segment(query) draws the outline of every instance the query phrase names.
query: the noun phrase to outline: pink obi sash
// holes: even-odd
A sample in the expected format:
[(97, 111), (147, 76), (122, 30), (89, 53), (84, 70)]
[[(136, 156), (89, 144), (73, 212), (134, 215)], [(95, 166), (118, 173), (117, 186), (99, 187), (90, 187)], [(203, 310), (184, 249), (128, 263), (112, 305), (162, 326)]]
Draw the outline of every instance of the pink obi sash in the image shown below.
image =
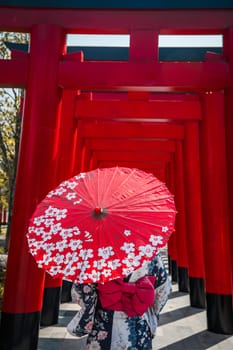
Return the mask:
[(141, 316), (149, 307), (153, 305), (154, 301), (154, 285), (156, 278), (153, 276), (144, 276), (138, 280), (134, 283), (126, 282), (121, 278), (116, 279), (102, 284), (98, 284), (98, 289), (100, 302), (102, 307), (109, 310), (118, 311), (124, 311), (129, 317), (137, 315)]

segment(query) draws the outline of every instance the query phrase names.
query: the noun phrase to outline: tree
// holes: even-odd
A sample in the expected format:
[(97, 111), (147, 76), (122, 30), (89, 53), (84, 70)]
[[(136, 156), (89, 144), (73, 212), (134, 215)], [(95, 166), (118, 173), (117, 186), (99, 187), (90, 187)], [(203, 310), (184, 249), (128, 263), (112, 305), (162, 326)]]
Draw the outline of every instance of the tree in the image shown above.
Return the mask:
[[(15, 88), (9, 89), (2, 88), (0, 91), (0, 180), (0, 206), (8, 207), (8, 224), (5, 243), (5, 251), (8, 251), (8, 246), (10, 234), (10, 229), (12, 213), (16, 173), (19, 147), (21, 126), (21, 113), (20, 113), (24, 90)], [(2, 32), (0, 35), (0, 59), (10, 59), (10, 51), (5, 44), (5, 42), (28, 43), (29, 39), (29, 35), (26, 33), (14, 33)]]

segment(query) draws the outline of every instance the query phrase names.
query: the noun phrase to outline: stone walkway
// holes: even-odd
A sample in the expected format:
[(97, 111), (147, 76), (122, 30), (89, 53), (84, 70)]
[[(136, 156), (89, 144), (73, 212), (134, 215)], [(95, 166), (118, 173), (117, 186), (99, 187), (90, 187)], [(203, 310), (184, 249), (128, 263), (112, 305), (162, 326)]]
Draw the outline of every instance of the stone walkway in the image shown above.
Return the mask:
[[(206, 349), (213, 350), (233, 350), (233, 336), (211, 333), (206, 330), (206, 314), (205, 310), (191, 307), (189, 305), (189, 294), (178, 292), (176, 283), (174, 284), (172, 293), (167, 303), (160, 316), (160, 326), (158, 327), (157, 334), (153, 342), (153, 350), (202, 350)], [(54, 326), (44, 328), (40, 330), (38, 350), (84, 350), (85, 339), (79, 339), (68, 334), (66, 330), (66, 326), (69, 321), (74, 315), (76, 306), (71, 303), (63, 303), (60, 308), (59, 323)]]

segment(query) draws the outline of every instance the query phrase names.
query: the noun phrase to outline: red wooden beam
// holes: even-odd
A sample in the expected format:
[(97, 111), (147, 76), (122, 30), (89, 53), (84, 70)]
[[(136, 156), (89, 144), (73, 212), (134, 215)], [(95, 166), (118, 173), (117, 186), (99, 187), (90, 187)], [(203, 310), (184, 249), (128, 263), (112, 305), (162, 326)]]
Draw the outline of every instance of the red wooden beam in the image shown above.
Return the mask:
[(106, 138), (102, 139), (96, 138), (98, 139), (92, 138), (94, 139), (85, 139), (85, 143), (89, 149), (96, 150), (116, 150), (121, 151), (125, 150), (139, 152), (137, 151), (158, 152), (175, 152), (175, 146), (174, 141), (168, 140), (170, 141), (149, 140), (145, 139), (145, 140), (120, 139), (110, 139)]
[(26, 58), (22, 59), (0, 60), (0, 87), (14, 87), (21, 88), (25, 86), (26, 84), (28, 68), (28, 59)]
[(143, 30), (139, 29), (141, 30), (135, 30), (131, 32), (130, 37), (129, 57), (129, 61), (142, 61), (146, 62), (151, 61), (158, 61), (159, 55), (159, 47), (158, 43), (159, 39), (159, 30), (149, 29), (151, 30)]
[(146, 162), (136, 161), (127, 161), (115, 160), (109, 161), (101, 160), (98, 162), (98, 166), (105, 167), (111, 167), (118, 166), (129, 167), (133, 168), (133, 167), (142, 169), (146, 170), (146, 169), (151, 171), (153, 168), (153, 170), (162, 171), (164, 170), (167, 163), (163, 162), (151, 163), (151, 164)]
[(146, 101), (136, 101), (98, 100), (87, 101), (83, 100), (78, 100), (76, 106), (76, 114), (77, 118), (84, 119), (90, 118), (91, 119), (105, 119), (128, 118), (140, 118), (165, 119), (192, 120), (201, 119), (202, 115), (201, 105), (198, 100), (188, 101), (174, 101), (170, 100)]
[(100, 90), (102, 89), (127, 91), (131, 90), (158, 91), (210, 91), (224, 88), (230, 84), (228, 63), (224, 62), (157, 62), (153, 63), (149, 62), (136, 62), (92, 61), (84, 62), (63, 60), (60, 64), (59, 84), (65, 88), (70, 88), (88, 90)]
[(147, 10), (119, 10), (115, 9), (111, 10), (91, 9), (52, 9), (12, 8), (2, 7), (0, 13), (0, 30), (5, 31), (16, 31), (29, 32), (34, 24), (43, 23), (51, 24), (61, 26), (68, 32), (73, 33), (89, 33), (126, 34), (136, 30), (159, 30), (162, 34), (176, 33), (180, 34), (221, 33), (224, 28), (233, 26), (233, 9), (216, 9), (197, 10), (189, 9), (170, 10), (166, 9), (156, 10), (151, 9)]
[(157, 139), (183, 139), (184, 135), (184, 127), (180, 124), (169, 124), (163, 123), (159, 124), (145, 123), (133, 123), (129, 124), (125, 123), (121, 124), (117, 123), (99, 123), (87, 122), (80, 125), (80, 135), (85, 138), (124, 138), (128, 139), (133, 138), (146, 139), (150, 138)]
[(128, 91), (121, 92), (113, 91), (115, 92), (109, 91), (95, 91), (93, 92), (83, 92), (79, 95), (78, 100), (82, 99), (87, 100), (122, 100), (129, 101), (127, 100), (140, 101), (175, 101), (179, 102), (184, 101), (199, 101), (199, 98), (197, 94), (187, 93), (182, 93), (184, 92), (178, 93), (155, 92), (139, 91), (134, 91), (126, 92)]
[[(229, 85), (229, 71), (227, 62), (161, 62), (151, 63), (147, 62), (143, 63), (139, 62), (98, 62), (94, 61), (84, 62), (80, 62), (80, 60), (65, 60), (60, 62), (59, 84), (65, 88), (92, 90), (101, 90), (101, 89), (126, 91), (130, 90), (161, 91), (210, 91), (223, 88)], [(10, 60), (0, 60), (0, 86), (21, 86), (26, 84), (27, 70), (27, 59), (14, 59)]]
[(140, 151), (136, 152), (132, 152), (124, 151), (126, 152), (114, 151), (93, 151), (93, 155), (96, 159), (101, 160), (105, 160), (109, 161), (113, 160), (126, 161), (139, 161), (146, 162), (151, 164), (151, 162), (168, 162), (170, 161), (170, 157), (169, 153), (147, 153)]

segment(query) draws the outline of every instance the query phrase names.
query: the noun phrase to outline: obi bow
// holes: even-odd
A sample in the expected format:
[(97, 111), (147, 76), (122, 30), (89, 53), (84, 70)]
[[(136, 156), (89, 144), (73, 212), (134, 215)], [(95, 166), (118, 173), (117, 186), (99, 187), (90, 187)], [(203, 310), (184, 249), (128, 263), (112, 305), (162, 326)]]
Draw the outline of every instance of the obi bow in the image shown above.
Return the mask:
[(154, 301), (154, 290), (155, 276), (144, 276), (138, 280), (134, 283), (124, 281), (122, 277), (102, 284), (98, 284), (98, 290), (100, 302), (102, 307), (109, 310), (120, 311), (124, 311), (129, 317), (137, 315), (142, 315), (149, 307), (153, 305)]

